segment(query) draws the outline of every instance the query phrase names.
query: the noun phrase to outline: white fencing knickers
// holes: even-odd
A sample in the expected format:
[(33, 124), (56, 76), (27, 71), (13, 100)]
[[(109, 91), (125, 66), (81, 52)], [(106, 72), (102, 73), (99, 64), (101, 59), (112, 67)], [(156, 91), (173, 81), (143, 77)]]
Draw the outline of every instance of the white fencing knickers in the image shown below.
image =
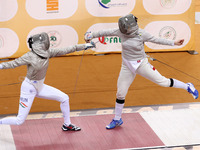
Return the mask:
[(148, 58), (142, 59), (144, 60), (134, 61), (129, 61), (123, 58), (121, 59), (123, 60), (122, 63), (121, 70), (118, 78), (117, 87), (117, 93), (116, 95), (118, 100), (124, 100), (128, 91), (128, 90), (134, 79), (136, 75), (137, 74), (138, 74), (151, 81), (161, 86), (165, 87), (169, 87), (171, 83), (169, 79), (163, 76), (148, 62)]
[(22, 82), (21, 89), (19, 105), (19, 108), (17, 117), (11, 117), (5, 118), (0, 120), (0, 124), (19, 125), (21, 125), (26, 119), (28, 115), (35, 97), (46, 99), (49, 99), (58, 101), (62, 104), (60, 104), (61, 110), (63, 114), (64, 118), (64, 123), (68, 125), (71, 123), (70, 120), (70, 114), (69, 99), (68, 95), (57, 89), (53, 87), (49, 86), (45, 84), (42, 85), (41, 90), (37, 91), (35, 87), (29, 82), (32, 81), (27, 78), (24, 78), (26, 79)]

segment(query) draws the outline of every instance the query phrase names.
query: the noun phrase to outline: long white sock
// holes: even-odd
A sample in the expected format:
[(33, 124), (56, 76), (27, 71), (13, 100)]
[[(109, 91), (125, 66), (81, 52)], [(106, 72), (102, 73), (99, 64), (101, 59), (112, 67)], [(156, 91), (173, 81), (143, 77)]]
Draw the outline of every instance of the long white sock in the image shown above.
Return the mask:
[(114, 120), (120, 120), (122, 114), (123, 106), (124, 108), (124, 103), (122, 104), (120, 104), (116, 102), (115, 107), (115, 115)]
[(174, 79), (172, 80), (174, 80), (174, 84), (173, 87), (175, 88), (179, 88), (187, 90), (188, 86), (187, 84), (181, 81)]
[(71, 124), (70, 117), (70, 111), (69, 100), (66, 100), (60, 104), (60, 107), (63, 114), (64, 120), (64, 124), (68, 126)]

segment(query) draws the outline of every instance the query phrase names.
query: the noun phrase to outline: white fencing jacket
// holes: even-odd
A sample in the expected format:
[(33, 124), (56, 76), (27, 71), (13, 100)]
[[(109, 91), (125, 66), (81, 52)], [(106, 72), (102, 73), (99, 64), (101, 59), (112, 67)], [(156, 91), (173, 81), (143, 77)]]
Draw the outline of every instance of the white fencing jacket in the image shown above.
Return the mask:
[(147, 57), (146, 56), (144, 49), (144, 42), (150, 42), (158, 44), (166, 45), (170, 45), (172, 46), (174, 45), (174, 41), (160, 38), (156, 38), (156, 37), (148, 33), (144, 30), (139, 28), (138, 32), (128, 35), (124, 34), (120, 32), (119, 28), (113, 28), (115, 29), (100, 30), (102, 31), (94, 32), (92, 34), (92, 38), (95, 38), (105, 36), (116, 36), (120, 37), (122, 46), (122, 57), (129, 61), (135, 61), (140, 60)]

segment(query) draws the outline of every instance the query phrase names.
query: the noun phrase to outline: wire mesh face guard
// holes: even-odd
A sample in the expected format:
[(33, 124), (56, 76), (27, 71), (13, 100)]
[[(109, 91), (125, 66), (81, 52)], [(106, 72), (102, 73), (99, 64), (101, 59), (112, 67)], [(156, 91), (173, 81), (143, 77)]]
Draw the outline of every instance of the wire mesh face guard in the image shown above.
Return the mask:
[(138, 28), (137, 19), (139, 19), (132, 14), (130, 14), (125, 16), (124, 16), (120, 18), (119, 17), (118, 24), (119, 28), (122, 33), (126, 34), (130, 34), (132, 32), (136, 31)]
[(45, 49), (43, 50), (48, 50), (50, 46), (50, 44), (49, 37), (47, 33), (43, 32), (44, 33), (37, 34), (32, 36), (28, 39), (29, 47), (32, 48), (32, 44), (36, 44), (43, 45), (41, 46)]

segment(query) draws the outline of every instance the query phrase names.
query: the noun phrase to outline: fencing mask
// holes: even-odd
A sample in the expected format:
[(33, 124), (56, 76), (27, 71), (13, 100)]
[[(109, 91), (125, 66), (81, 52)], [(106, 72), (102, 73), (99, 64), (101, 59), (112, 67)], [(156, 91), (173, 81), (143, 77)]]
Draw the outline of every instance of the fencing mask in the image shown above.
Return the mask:
[(49, 37), (47, 33), (44, 32), (42, 33), (31, 36), (28, 40), (29, 46), (32, 50), (33, 48), (34, 47), (40, 47), (40, 49), (44, 50), (48, 50), (50, 46), (50, 44)]
[(125, 16), (124, 16), (120, 18), (119, 17), (118, 24), (119, 28), (122, 33), (125, 34), (129, 35), (129, 34), (137, 32), (138, 28), (137, 19), (139, 19), (132, 14), (130, 14)]
[(42, 32), (42, 33), (31, 36), (28, 40), (29, 47), (33, 50), (32, 51), (42, 58), (48, 58), (49, 56), (48, 51), (46, 50), (48, 50), (50, 46), (50, 42), (48, 34), (44, 32)]

